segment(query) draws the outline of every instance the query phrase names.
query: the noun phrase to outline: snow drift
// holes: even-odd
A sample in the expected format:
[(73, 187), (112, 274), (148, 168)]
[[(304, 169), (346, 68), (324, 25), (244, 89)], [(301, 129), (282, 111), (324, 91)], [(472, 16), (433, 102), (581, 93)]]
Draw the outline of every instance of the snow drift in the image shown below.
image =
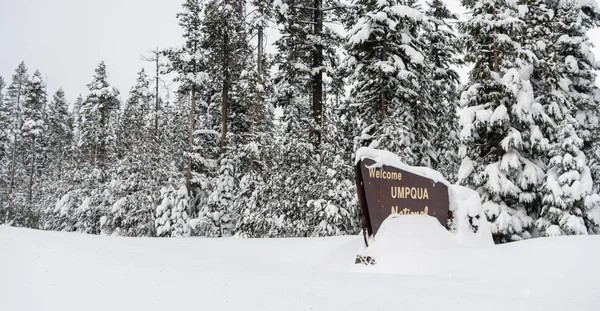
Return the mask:
[[(420, 258), (428, 264), (417, 274), (409, 268), (395, 269), (391, 260), (389, 266), (362, 266), (353, 264), (357, 249), (363, 242), (361, 236), (302, 239), (162, 239), (91, 236), (71, 233), (45, 232), (0, 226), (0, 310), (20, 311), (53, 310), (69, 311), (140, 310), (150, 311), (207, 309), (214, 310), (458, 310), (596, 310), (600, 302), (600, 237), (596, 236), (537, 239), (498, 246), (470, 248), (455, 244), (448, 237), (444, 240), (449, 246), (440, 255)], [(422, 248), (431, 237), (421, 237), (422, 244), (411, 246)], [(447, 253), (456, 255), (452, 265), (448, 263)], [(413, 262), (420, 261), (415, 251)], [(401, 250), (396, 249), (397, 256), (402, 256)], [(424, 218), (421, 225), (430, 222)], [(414, 237), (419, 231), (410, 232)]]

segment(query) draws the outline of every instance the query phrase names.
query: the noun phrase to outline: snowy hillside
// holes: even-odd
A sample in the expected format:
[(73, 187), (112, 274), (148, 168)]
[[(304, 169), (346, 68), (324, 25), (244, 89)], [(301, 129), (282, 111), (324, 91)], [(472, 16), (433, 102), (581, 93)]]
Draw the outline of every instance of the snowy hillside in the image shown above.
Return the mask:
[[(87, 310), (318, 310), (597, 310), (600, 302), (600, 237), (596, 236), (537, 239), (484, 248), (463, 248), (448, 242), (445, 246), (426, 244), (433, 241), (447, 241), (444, 230), (432, 230), (431, 223), (419, 216), (407, 216), (414, 225), (408, 229), (420, 243), (410, 243), (410, 239), (400, 239), (386, 247), (397, 257), (390, 256), (398, 265), (360, 266), (352, 264), (362, 241), (362, 236), (312, 239), (133, 239), (93, 236), (0, 227), (0, 310)], [(514, 262), (528, 262), (528, 265), (513, 265)]]

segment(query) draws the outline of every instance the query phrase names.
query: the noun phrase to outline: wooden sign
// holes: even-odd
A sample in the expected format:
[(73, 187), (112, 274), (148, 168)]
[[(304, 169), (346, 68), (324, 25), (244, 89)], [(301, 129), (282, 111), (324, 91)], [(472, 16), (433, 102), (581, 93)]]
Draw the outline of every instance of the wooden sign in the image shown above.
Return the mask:
[(391, 166), (371, 167), (376, 161), (367, 158), (358, 162), (355, 171), (359, 199), (363, 221), (363, 229), (367, 230), (369, 235), (376, 234), (382, 223), (390, 214), (411, 215), (430, 215), (436, 217), (445, 228), (449, 215), (449, 197), (447, 185), (428, 178)]

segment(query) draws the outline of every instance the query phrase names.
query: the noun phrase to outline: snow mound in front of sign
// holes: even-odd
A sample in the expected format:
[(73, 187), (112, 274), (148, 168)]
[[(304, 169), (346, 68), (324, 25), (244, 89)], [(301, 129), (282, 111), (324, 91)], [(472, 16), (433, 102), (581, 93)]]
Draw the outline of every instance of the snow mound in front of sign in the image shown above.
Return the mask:
[(410, 274), (445, 274), (450, 273), (464, 261), (467, 253), (494, 246), (489, 227), (475, 233), (465, 226), (455, 232), (451, 232), (442, 226), (436, 218), (428, 215), (390, 215), (383, 223), (376, 235), (369, 242), (369, 247), (362, 251), (360, 255), (371, 257), (377, 264), (357, 269), (367, 269), (371, 272)]

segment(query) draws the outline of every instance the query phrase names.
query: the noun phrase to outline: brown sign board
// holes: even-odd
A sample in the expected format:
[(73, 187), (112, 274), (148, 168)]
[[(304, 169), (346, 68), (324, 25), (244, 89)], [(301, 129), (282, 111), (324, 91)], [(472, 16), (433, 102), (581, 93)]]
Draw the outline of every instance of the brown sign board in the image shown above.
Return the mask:
[(412, 215), (421, 215), (426, 214), (437, 218), (444, 227), (446, 227), (449, 216), (449, 200), (448, 187), (443, 183), (394, 167), (385, 165), (377, 167), (372, 167), (376, 162), (371, 159), (367, 158), (358, 162), (355, 168), (357, 188), (363, 223), (363, 229), (367, 230), (369, 235), (376, 234), (384, 220), (391, 214)]

